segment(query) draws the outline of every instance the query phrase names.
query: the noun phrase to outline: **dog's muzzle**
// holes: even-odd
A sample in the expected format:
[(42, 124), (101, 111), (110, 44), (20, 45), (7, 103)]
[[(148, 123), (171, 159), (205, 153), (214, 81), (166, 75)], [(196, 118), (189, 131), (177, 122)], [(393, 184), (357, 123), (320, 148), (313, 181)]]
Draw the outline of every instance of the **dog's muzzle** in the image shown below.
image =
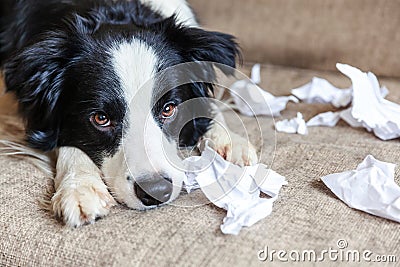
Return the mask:
[(171, 179), (165, 177), (157, 173), (151, 174), (139, 177), (134, 184), (134, 190), (136, 195), (145, 206), (159, 205), (166, 202), (170, 199), (173, 189), (173, 185)]

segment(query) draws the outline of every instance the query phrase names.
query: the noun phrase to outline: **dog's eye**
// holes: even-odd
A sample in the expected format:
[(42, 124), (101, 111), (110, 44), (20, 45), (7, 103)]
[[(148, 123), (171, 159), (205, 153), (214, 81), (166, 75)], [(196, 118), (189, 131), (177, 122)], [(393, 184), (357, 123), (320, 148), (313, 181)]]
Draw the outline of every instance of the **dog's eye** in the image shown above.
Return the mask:
[(175, 113), (176, 109), (176, 105), (173, 103), (167, 103), (164, 107), (161, 114), (163, 119), (171, 118)]
[(108, 116), (104, 113), (99, 112), (94, 114), (91, 119), (93, 123), (97, 126), (102, 127), (107, 127), (111, 125), (111, 122)]

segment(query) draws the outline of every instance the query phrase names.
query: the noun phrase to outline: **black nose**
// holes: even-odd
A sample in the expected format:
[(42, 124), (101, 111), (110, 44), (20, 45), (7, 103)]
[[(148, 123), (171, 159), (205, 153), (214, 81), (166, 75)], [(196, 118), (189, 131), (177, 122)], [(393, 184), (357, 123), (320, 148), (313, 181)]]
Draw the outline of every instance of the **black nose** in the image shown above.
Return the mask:
[(134, 185), (134, 189), (136, 195), (145, 206), (149, 206), (158, 205), (168, 201), (170, 198), (172, 193), (173, 187), (171, 180), (162, 176), (158, 174), (151, 174), (136, 178)]

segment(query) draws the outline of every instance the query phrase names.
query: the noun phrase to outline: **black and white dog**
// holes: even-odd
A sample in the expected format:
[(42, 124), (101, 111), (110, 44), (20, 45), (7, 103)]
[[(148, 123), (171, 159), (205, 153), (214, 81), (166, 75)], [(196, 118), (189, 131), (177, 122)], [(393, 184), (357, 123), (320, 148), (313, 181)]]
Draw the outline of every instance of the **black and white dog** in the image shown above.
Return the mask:
[[(174, 200), (179, 194), (185, 174), (172, 165), (170, 161), (179, 160), (179, 148), (183, 146), (194, 146), (203, 137), (211, 139), (215, 149), (229, 160), (240, 165), (252, 164), (257, 161), (256, 151), (247, 140), (233, 133), (227, 135), (223, 125), (214, 123), (208, 118), (194, 118), (182, 126), (177, 138), (171, 138), (171, 132), (165, 129), (174, 122), (179, 122), (183, 112), (178, 105), (192, 99), (212, 96), (212, 84), (207, 82), (196, 82), (178, 86), (159, 97), (161, 82), (153, 79), (156, 73), (182, 63), (209, 61), (226, 65), (234, 68), (238, 50), (233, 36), (217, 32), (206, 31), (199, 28), (192, 11), (184, 0), (1, 0), (0, 58), (7, 90), (16, 93), (22, 114), (26, 120), (27, 140), (31, 147), (44, 151), (57, 150), (57, 158), (55, 184), (56, 192), (52, 199), (52, 209), (67, 225), (76, 226), (94, 222), (96, 218), (106, 215), (116, 200), (133, 209), (147, 209)], [(133, 106), (129, 103), (145, 83), (147, 90), (140, 93), (140, 101)], [(224, 121), (219, 112), (215, 116)], [(186, 108), (184, 116), (191, 115)], [(205, 104), (204, 109), (209, 110), (209, 106)]]

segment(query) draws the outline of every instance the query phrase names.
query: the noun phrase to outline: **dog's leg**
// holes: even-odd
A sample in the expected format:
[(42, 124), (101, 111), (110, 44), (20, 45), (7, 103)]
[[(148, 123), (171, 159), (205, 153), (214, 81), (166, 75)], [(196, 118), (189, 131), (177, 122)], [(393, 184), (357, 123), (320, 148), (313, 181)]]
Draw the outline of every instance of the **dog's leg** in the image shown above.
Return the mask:
[(56, 169), (55, 186), (56, 192), (52, 198), (52, 209), (56, 216), (62, 217), (65, 223), (70, 226), (75, 227), (88, 223), (92, 223), (98, 218), (107, 215), (110, 207), (114, 205), (115, 202), (101, 178), (100, 170), (97, 167), (87, 155), (79, 149), (71, 147), (61, 147), (58, 152)]
[(245, 138), (233, 132), (228, 128), (223, 116), (221, 112), (215, 108), (216, 116), (214, 117), (214, 121), (210, 129), (203, 137), (212, 141), (210, 145), (223, 157), (227, 160), (240, 166), (257, 164), (258, 160), (257, 152), (253, 145)]

